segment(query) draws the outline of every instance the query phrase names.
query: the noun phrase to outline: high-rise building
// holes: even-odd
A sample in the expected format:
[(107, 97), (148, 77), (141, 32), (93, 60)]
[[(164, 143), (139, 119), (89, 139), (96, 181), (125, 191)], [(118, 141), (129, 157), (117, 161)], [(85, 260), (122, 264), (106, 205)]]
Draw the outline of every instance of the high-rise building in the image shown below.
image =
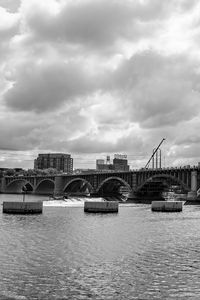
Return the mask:
[(56, 169), (65, 173), (72, 173), (73, 171), (73, 159), (70, 154), (58, 153), (49, 153), (45, 154), (39, 154), (37, 158), (34, 161), (34, 169), (45, 169), (52, 168)]

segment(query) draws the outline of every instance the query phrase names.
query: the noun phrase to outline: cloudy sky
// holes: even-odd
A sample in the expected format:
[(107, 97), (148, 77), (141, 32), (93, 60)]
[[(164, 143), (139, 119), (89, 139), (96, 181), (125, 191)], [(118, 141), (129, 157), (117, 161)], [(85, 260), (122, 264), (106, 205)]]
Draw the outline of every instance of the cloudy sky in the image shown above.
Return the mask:
[(110, 154), (112, 159), (114, 153), (127, 154), (132, 168), (144, 167), (152, 152), (162, 139), (167, 138), (162, 148), (163, 166), (197, 164), (200, 159), (200, 2), (196, 0), (50, 0), (0, 0), (0, 167), (14, 167), (33, 168), (33, 161), (39, 152), (63, 152), (72, 154), (75, 168), (94, 168), (96, 158), (104, 158)]

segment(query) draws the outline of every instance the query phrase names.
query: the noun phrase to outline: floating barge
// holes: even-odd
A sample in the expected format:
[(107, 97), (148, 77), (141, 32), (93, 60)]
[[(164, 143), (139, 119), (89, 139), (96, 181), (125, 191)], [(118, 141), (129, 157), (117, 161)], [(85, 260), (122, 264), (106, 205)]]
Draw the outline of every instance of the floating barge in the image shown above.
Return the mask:
[(118, 208), (119, 206), (118, 201), (85, 201), (84, 204), (84, 210), (85, 212), (94, 213), (116, 213), (118, 212)]
[(183, 203), (182, 201), (152, 201), (151, 208), (152, 211), (167, 212), (178, 212), (182, 211)]
[(3, 213), (12, 214), (41, 214), (43, 210), (43, 202), (24, 202), (16, 201), (4, 201), (3, 204)]

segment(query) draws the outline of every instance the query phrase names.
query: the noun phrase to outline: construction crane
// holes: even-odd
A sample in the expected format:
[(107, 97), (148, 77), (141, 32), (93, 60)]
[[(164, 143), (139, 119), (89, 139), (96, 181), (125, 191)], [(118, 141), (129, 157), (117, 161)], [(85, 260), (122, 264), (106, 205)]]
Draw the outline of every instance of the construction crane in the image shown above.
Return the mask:
[(162, 143), (164, 142), (165, 138), (162, 139), (162, 140), (157, 147), (157, 149), (156, 147), (153, 151), (153, 153), (145, 166), (145, 169), (148, 168), (150, 161), (152, 160), (159, 149)]

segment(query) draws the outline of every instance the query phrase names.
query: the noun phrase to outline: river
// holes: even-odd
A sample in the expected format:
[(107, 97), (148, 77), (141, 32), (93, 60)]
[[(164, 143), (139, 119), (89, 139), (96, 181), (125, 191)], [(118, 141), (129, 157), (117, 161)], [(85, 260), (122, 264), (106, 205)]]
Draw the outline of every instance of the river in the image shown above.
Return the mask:
[[(71, 299), (111, 299), (115, 300), (130, 299), (200, 299), (200, 206), (185, 206), (182, 213), (161, 213), (151, 212), (150, 205), (138, 204), (120, 204), (119, 214), (88, 214), (83, 211), (83, 198), (74, 199), (67, 201), (44, 201), (43, 215), (13, 215), (3, 214), (0, 210), (0, 299)], [(0, 203), (5, 200), (21, 199), (22, 195), (6, 195), (0, 194)], [(27, 196), (27, 200), (48, 200), (44, 197)]]

